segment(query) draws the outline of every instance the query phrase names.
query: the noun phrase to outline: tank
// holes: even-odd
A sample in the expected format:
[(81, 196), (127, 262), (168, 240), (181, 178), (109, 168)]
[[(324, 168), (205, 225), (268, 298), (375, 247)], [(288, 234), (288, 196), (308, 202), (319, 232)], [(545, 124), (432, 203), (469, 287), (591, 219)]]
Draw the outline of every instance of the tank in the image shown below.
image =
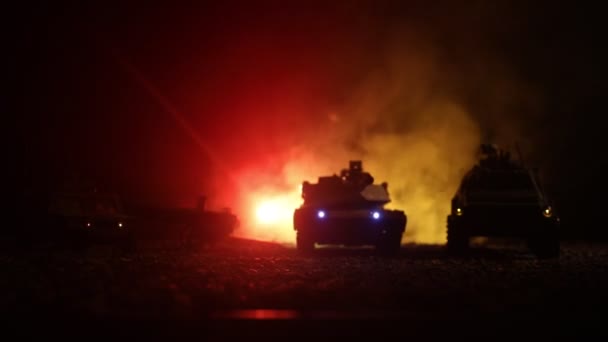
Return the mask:
[(134, 208), (133, 210), (141, 238), (151, 240), (159, 240), (177, 243), (178, 248), (195, 250), (204, 245), (215, 243), (230, 236), (240, 224), (237, 216), (228, 208), (217, 210), (212, 210), (206, 207), (206, 196), (199, 196), (196, 200), (196, 204), (191, 207), (177, 207), (151, 206)]
[(46, 194), (39, 193), (37, 198), (29, 198), (24, 204), (20, 213), (22, 223), (19, 234), (22, 243), (31, 246), (43, 244), (59, 247), (65, 247), (83, 249), (95, 244), (110, 244), (121, 248), (125, 251), (132, 251), (136, 248), (133, 233), (132, 217), (125, 213), (122, 201), (118, 194), (107, 192), (80, 190), (68, 190), (66, 191), (56, 191)]
[(451, 211), (447, 218), (447, 249), (453, 253), (461, 253), (469, 250), (470, 237), (493, 237), (522, 238), (526, 240), (531, 251), (539, 257), (559, 257), (559, 218), (553, 205), (543, 189), (537, 168), (530, 168), (525, 165), (517, 148), (518, 158), (512, 158), (511, 152), (492, 144), (481, 144), (478, 161), (464, 176), (451, 202)]
[(301, 195), (304, 201), (301, 206), (294, 211), (294, 228), (296, 232), (296, 242), (298, 250), (305, 253), (311, 253), (317, 244), (355, 246), (373, 245), (380, 254), (394, 254), (400, 250), (402, 236), (406, 229), (407, 217), (404, 211), (398, 210), (390, 210), (383, 208), (390, 200), (387, 183), (374, 184), (374, 179), (371, 174), (363, 170), (362, 161), (355, 160), (349, 162), (349, 168), (341, 170), (340, 175), (325, 176), (319, 177), (317, 183), (303, 182)]

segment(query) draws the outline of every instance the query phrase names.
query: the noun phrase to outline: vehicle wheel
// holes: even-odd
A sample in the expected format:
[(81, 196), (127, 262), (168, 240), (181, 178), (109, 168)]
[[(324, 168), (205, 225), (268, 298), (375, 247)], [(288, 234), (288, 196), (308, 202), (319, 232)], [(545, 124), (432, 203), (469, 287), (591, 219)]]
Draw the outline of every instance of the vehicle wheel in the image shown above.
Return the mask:
[(467, 232), (462, 225), (455, 222), (448, 217), (447, 228), (447, 248), (449, 253), (455, 254), (459, 254), (465, 252), (469, 249), (469, 236)]
[(401, 248), (401, 244), (402, 234), (392, 234), (388, 233), (390, 234), (383, 235), (380, 239), (376, 245), (376, 250), (380, 255), (389, 256), (397, 255)]
[(533, 253), (539, 258), (555, 258), (560, 256), (560, 247), (558, 227), (554, 225), (548, 224), (528, 237), (528, 246), (532, 253)]
[(312, 253), (314, 249), (314, 242), (307, 234), (303, 233), (300, 231), (297, 232), (296, 242), (298, 251), (308, 254)]
[(546, 237), (533, 237), (529, 239), (528, 244), (530, 250), (539, 258), (555, 258), (559, 257), (560, 253), (560, 246), (559, 239), (555, 237), (548, 236)]

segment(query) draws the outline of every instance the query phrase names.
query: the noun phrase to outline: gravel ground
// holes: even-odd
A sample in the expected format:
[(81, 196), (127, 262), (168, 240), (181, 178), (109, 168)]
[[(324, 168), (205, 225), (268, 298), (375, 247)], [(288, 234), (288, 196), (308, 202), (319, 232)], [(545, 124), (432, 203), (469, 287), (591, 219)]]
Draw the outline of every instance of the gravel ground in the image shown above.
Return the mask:
[(299, 256), (294, 248), (263, 242), (231, 238), (216, 245), (186, 252), (165, 246), (142, 246), (136, 254), (122, 255), (107, 247), (100, 247), (81, 253), (40, 249), (26, 253), (2, 253), (0, 257), (0, 309), (4, 317), (15, 318), (17, 322), (39, 318), (44, 322), (102, 322), (120, 324), (173, 327), (180, 324), (190, 327), (213, 327), (214, 336), (221, 337), (238, 335), (255, 336), (265, 331), (286, 331), (292, 337), (312, 332), (362, 334), (365, 326), (371, 335), (386, 331), (428, 334), (433, 333), (472, 332), (492, 338), (515, 332), (532, 330), (543, 335), (603, 335), (603, 322), (608, 313), (608, 245), (587, 243), (563, 243), (560, 259), (538, 260), (518, 243), (478, 246), (467, 257), (447, 257), (443, 246), (427, 245), (404, 245), (398, 257), (377, 257), (371, 249), (320, 249), (315, 256)]

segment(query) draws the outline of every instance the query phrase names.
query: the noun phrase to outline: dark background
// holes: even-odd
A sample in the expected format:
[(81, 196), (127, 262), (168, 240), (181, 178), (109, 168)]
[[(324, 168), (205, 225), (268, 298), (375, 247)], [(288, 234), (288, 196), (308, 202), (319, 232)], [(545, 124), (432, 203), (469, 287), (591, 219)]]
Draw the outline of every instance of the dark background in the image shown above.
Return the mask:
[[(54, 188), (70, 179), (91, 179), (109, 189), (117, 189), (131, 202), (176, 198), (187, 189), (193, 193), (205, 192), (226, 177), (225, 170), (252, 163), (266, 163), (297, 135), (297, 130), (310, 130), (318, 115), (313, 109), (309, 115), (277, 115), (287, 107), (318, 108), (338, 104), (367, 70), (383, 62), (376, 55), (389, 39), (407, 31), (432, 45), (443, 63), (446, 80), (453, 80), (440, 87), (467, 108), (488, 139), (526, 140), (529, 159), (542, 168), (549, 190), (556, 199), (563, 220), (565, 237), (599, 239), (607, 236), (601, 223), (603, 203), (597, 199), (605, 188), (604, 118), (604, 39), (602, 35), (602, 12), (588, 4), (557, 5), (553, 2), (471, 1), (464, 5), (453, 2), (392, 1), (298, 2), (219, 2), (116, 3), (90, 1), (85, 4), (35, 3), (7, 9), (4, 50), (8, 80), (8, 106), (4, 112), (9, 160), (9, 185), (17, 191)], [(133, 65), (183, 115), (201, 142), (197, 143), (150, 93), (124, 65)], [(498, 66), (524, 86), (511, 94), (508, 89), (493, 89), (489, 81)], [(510, 110), (496, 109), (529, 90), (535, 103), (528, 107), (515, 100)], [(517, 122), (518, 136), (500, 137), (501, 126)]]

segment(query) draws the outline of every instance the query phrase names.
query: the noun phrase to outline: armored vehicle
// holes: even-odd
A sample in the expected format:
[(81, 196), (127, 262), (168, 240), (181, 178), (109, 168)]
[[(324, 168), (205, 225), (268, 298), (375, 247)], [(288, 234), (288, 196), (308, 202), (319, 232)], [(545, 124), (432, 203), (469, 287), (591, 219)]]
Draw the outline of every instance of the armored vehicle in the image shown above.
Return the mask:
[(142, 227), (140, 234), (144, 239), (158, 239), (177, 242), (179, 248), (190, 249), (196, 249), (205, 244), (214, 243), (231, 235), (240, 224), (237, 216), (227, 207), (222, 210), (211, 210), (206, 207), (206, 197), (198, 196), (196, 206), (190, 207), (141, 207), (133, 209), (138, 227)]
[(315, 249), (315, 244), (340, 245), (374, 245), (379, 253), (390, 254), (396, 253), (400, 249), (402, 236), (406, 229), (407, 217), (403, 211), (385, 209), (384, 205), (390, 202), (387, 183), (374, 184), (374, 178), (367, 172), (363, 171), (361, 161), (350, 161), (349, 168), (341, 171), (340, 175), (325, 176), (319, 177), (317, 184), (306, 181), (302, 182), (302, 192), (303, 204), (294, 211), (294, 226), (297, 236), (296, 241), (298, 250), (309, 253)]
[(559, 218), (543, 189), (537, 169), (529, 168), (524, 165), (520, 154), (518, 159), (511, 158), (511, 153), (492, 144), (481, 144), (478, 163), (466, 173), (451, 203), (451, 212), (447, 218), (447, 251), (459, 253), (469, 249), (469, 238), (478, 236), (485, 237), (525, 238), (529, 247), (538, 257), (555, 257), (559, 255)]
[(55, 246), (61, 246), (80, 249), (88, 247), (94, 244), (113, 244), (127, 251), (131, 251), (136, 247), (131, 224), (131, 217), (125, 214), (120, 197), (113, 193), (103, 193), (95, 191), (62, 191), (51, 193), (38, 200), (36, 205), (30, 206), (22, 215), (22, 228), (20, 233), (22, 242), (32, 244), (49, 243)]

